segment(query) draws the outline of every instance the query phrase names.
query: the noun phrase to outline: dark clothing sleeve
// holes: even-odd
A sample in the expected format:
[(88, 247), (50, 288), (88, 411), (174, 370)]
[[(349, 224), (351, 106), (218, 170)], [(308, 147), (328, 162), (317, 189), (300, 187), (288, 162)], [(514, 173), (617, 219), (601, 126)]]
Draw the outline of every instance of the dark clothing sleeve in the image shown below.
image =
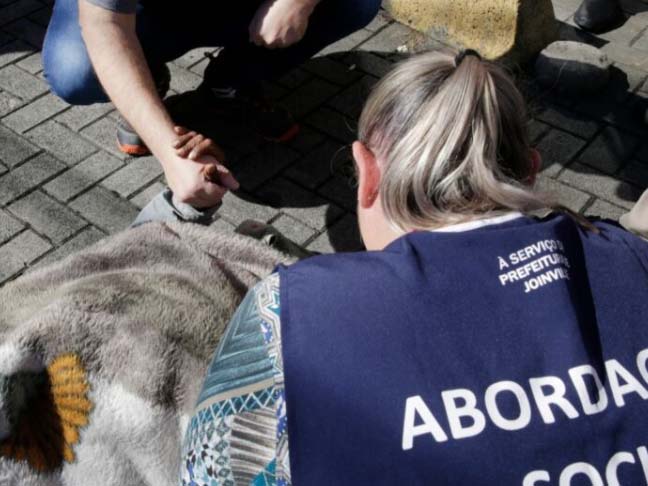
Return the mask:
[(137, 5), (137, 0), (86, 0), (93, 4), (103, 8), (109, 10), (120, 13), (135, 13)]

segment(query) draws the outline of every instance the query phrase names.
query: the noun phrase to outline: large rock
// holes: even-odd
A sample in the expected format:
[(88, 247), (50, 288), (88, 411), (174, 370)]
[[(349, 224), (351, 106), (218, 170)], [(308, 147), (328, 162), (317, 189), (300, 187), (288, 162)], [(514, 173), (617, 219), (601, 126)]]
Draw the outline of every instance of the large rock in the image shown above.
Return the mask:
[(541, 52), (536, 61), (535, 68), (537, 80), (545, 86), (569, 94), (593, 94), (603, 89), (608, 83), (610, 76), (610, 67), (611, 63), (605, 53), (593, 46), (579, 42), (569, 41), (558, 41), (551, 44)]
[(396, 19), (411, 26), (422, 33), (454, 46), (475, 49), (488, 59), (499, 60), (515, 64), (521, 64), (527, 62), (549, 44), (558, 38), (558, 28), (551, 0), (384, 0), (384, 6)]

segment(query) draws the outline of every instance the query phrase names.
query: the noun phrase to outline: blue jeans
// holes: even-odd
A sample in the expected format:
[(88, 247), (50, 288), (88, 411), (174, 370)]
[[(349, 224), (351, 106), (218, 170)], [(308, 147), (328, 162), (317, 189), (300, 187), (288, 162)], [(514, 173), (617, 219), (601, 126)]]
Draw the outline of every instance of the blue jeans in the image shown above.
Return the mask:
[[(381, 0), (322, 0), (312, 15), (307, 33), (301, 42), (286, 49), (272, 50), (264, 49), (251, 44), (248, 39), (248, 26), (261, 0), (237, 0), (169, 2), (162, 0), (152, 0), (139, 5), (137, 15), (137, 33), (150, 69), (154, 72), (165, 63), (181, 56), (192, 49), (200, 47), (225, 47), (216, 79), (206, 80), (215, 86), (236, 88), (276, 77), (299, 65), (328, 45), (367, 25), (377, 15)], [(56, 0), (43, 48), (44, 73), (52, 91), (70, 104), (83, 105), (108, 101), (94, 72), (80, 30), (78, 19), (78, 0)]]

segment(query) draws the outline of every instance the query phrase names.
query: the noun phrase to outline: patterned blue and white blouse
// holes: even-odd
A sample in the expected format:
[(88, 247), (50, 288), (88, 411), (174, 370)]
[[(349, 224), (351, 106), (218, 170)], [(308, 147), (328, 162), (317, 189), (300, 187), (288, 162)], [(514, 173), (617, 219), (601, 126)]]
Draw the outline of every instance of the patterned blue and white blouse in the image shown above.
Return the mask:
[(189, 423), (182, 450), (181, 482), (182, 486), (230, 486), (248, 484), (256, 486), (287, 486), (291, 484), (287, 433), (282, 354), (281, 353), (279, 275), (274, 273), (250, 291), (233, 317), (210, 365), (194, 415)]

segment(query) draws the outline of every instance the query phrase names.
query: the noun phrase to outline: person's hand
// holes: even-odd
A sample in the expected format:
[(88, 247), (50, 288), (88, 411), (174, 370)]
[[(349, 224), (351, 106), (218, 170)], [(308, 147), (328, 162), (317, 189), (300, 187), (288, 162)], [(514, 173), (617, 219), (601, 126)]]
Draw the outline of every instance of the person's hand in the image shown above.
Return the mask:
[(272, 49), (288, 47), (300, 41), (304, 36), (308, 27), (308, 22), (318, 0), (266, 0), (258, 9), (249, 27), (250, 41), (259, 46)]
[(175, 126), (174, 130), (178, 137), (173, 143), (173, 148), (176, 149), (176, 153), (179, 157), (188, 158), (192, 160), (196, 160), (203, 155), (210, 155), (214, 157), (223, 164), (225, 161), (225, 155), (222, 149), (211, 140), (196, 132), (180, 126)]
[(219, 204), (228, 190), (237, 190), (240, 186), (228, 169), (221, 163), (224, 159), (223, 151), (210, 140), (195, 132), (191, 132), (181, 127), (176, 127), (175, 131), (178, 137), (173, 144), (176, 153), (165, 165), (165, 171), (169, 185), (178, 201), (188, 204), (200, 209), (213, 207)]

